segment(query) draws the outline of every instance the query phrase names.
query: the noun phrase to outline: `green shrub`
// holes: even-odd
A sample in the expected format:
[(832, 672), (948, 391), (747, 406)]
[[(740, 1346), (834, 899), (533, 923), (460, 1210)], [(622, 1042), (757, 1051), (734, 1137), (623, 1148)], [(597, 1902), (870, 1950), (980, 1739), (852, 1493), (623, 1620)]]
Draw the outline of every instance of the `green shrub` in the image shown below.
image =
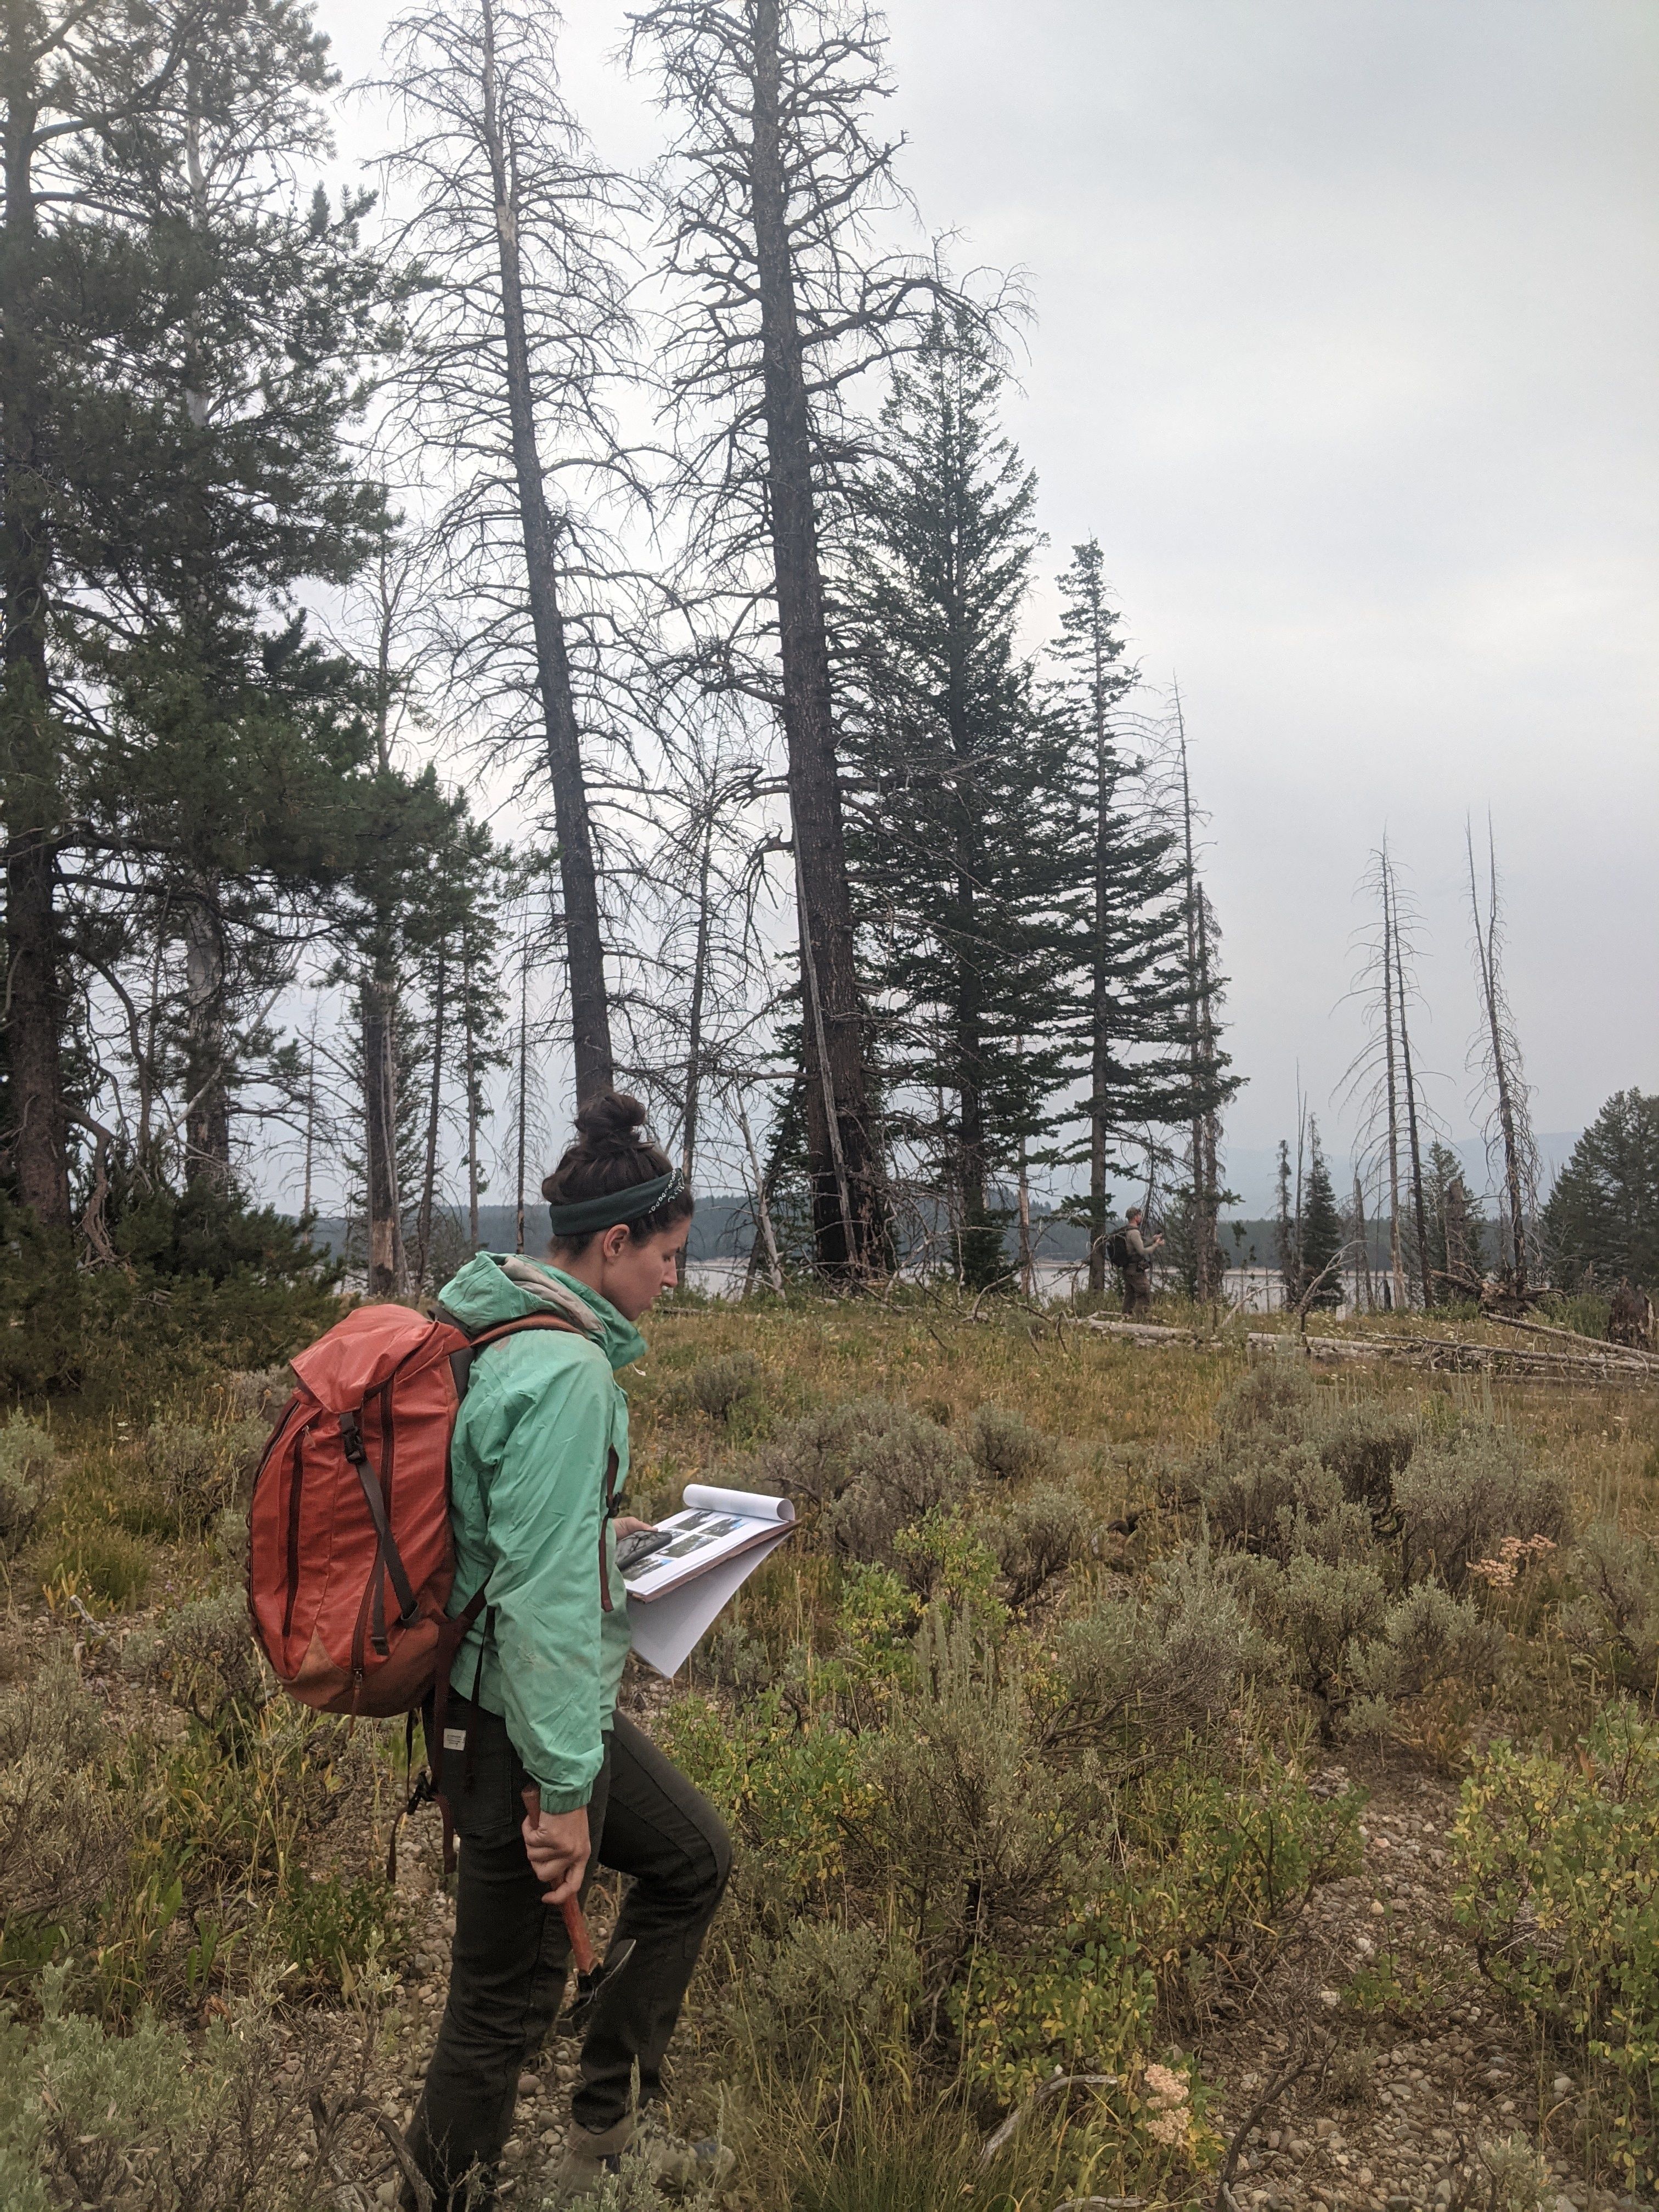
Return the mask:
[(259, 1421), (267, 1430), (274, 1425), (282, 1408), (296, 1387), (293, 1370), (284, 1364), (260, 1369), (231, 1370), (222, 1378), (222, 1387), (230, 1416), (234, 1421)]
[(1237, 1596), (1235, 1564), (1194, 1547), (1153, 1569), (1144, 1583), (1063, 1626), (1057, 1635), (1051, 1671), (1042, 1685), (1042, 1735), (1047, 1746), (1122, 1747), (1136, 1760), (1147, 1745), (1173, 1748), (1191, 1734), (1201, 1733), (1233, 1704), (1246, 1658), (1257, 1642)]
[(982, 1477), (1000, 1482), (1017, 1483), (1041, 1478), (1052, 1479), (1061, 1471), (1065, 1459), (1060, 1447), (1020, 1413), (983, 1404), (974, 1411), (966, 1427), (966, 1446), (975, 1467)]
[(1353, 1654), (1351, 1672), (1355, 1700), (1345, 1718), (1350, 1734), (1382, 1733), (1389, 1723), (1390, 1708), (1402, 1698), (1419, 1696), (1437, 1683), (1452, 1680), (1469, 1688), (1484, 1689), (1497, 1679), (1505, 1647), (1503, 1632), (1496, 1623), (1482, 1619), (1470, 1601), (1456, 1599), (1435, 1584), (1419, 1584), (1394, 1601), (1384, 1617), (1382, 1635)]
[(268, 1437), (268, 1424), (251, 1418), (222, 1429), (208, 1429), (188, 1424), (161, 1423), (152, 1428), (147, 1441), (147, 1458), (165, 1504), (182, 1534), (198, 1539), (224, 1510), (243, 1495)]
[(344, 2201), (335, 2177), (311, 2163), (312, 2127), (306, 2103), (307, 2090), (343, 2086), (308, 2067), (298, 2078), (283, 2072), (293, 2047), (281, 2040), (274, 2018), (250, 2008), (232, 2021), (216, 2021), (198, 2038), (147, 2016), (122, 2035), (65, 2008), (62, 1976), (47, 1974), (42, 1990), (44, 2018), (31, 2027), (13, 2017), (0, 2021), (0, 2199), (9, 2212), (63, 2212), (95, 2205), (100, 2212), (314, 2212)]
[(56, 1452), (49, 1432), (21, 1415), (14, 1414), (0, 1428), (0, 1560), (14, 1557), (32, 1534), (52, 1473)]
[(818, 1503), (817, 1531), (836, 1553), (852, 1561), (893, 1565), (897, 1533), (937, 1510), (949, 1511), (964, 1503), (973, 1489), (973, 1466), (951, 1433), (891, 1401), (871, 1397), (842, 1403), (793, 1424), (756, 1457), (755, 1474), (761, 1488), (781, 1487)]
[(867, 2063), (880, 2045), (905, 2039), (920, 1985), (918, 1960), (902, 1936), (873, 1927), (805, 1920), (773, 1943), (758, 1943), (726, 2008), (733, 2036), (741, 2035), (763, 2063), (805, 2079), (819, 2071)]
[(1412, 1458), (1419, 1437), (1416, 1424), (1407, 1418), (1380, 1408), (1364, 1407), (1340, 1415), (1328, 1429), (1319, 1445), (1322, 1461), (1340, 1480), (1345, 1498), (1381, 1516), (1393, 1506), (1396, 1479)]
[(148, 1635), (132, 1638), (123, 1655), (124, 1665), (136, 1678), (163, 1684), (174, 1702), (210, 1726), (252, 1712), (269, 1694), (269, 1680), (250, 1632), (246, 1599), (240, 1589), (222, 1589), (204, 1594), (167, 1613)]
[(763, 1370), (760, 1362), (752, 1352), (738, 1352), (698, 1364), (689, 1374), (677, 1379), (669, 1394), (672, 1402), (696, 1410), (716, 1423), (729, 1423), (735, 1411), (757, 1395)]
[(1432, 1574), (1454, 1591), (1462, 1588), (1471, 1562), (1492, 1555), (1504, 1538), (1541, 1535), (1559, 1544), (1570, 1534), (1568, 1485), (1555, 1473), (1527, 1464), (1518, 1441), (1498, 1429), (1468, 1427), (1419, 1449), (1395, 1480), (1395, 1500), (1401, 1516), (1403, 1565), (1408, 1581)]
[(1025, 1604), (1053, 1578), (1086, 1551), (1095, 1517), (1076, 1492), (1056, 1484), (1043, 1483), (1012, 1502), (994, 1533), (997, 1555), (1014, 1605)]
[(1581, 1595), (1562, 1610), (1560, 1626), (1569, 1644), (1593, 1662), (1611, 1681), (1651, 1699), (1659, 1695), (1659, 1553), (1650, 1541), (1624, 1535), (1613, 1523), (1595, 1523), (1587, 1529), (1566, 1563), (1581, 1586)]
[(111, 1790), (105, 1761), (108, 1746), (106, 1725), (71, 1662), (51, 1660), (30, 1679), (11, 1685), (0, 1697), (0, 1941), (15, 1954), (19, 1936), (33, 1927), (56, 1931), (91, 1908), (112, 1878), (126, 1851), (129, 1827), (125, 1808)]
[(94, 1525), (64, 1530), (46, 1561), (48, 1586), (71, 1590), (83, 1599), (124, 1610), (139, 1607), (147, 1596), (155, 1565), (154, 1555), (141, 1540), (116, 1525)]
[(1632, 2184), (1650, 2186), (1659, 2175), (1659, 1732), (1622, 1700), (1604, 1709), (1588, 1738), (1566, 1759), (1500, 1741), (1478, 1758), (1451, 1833), (1461, 1878), (1455, 1899), (1458, 1916), (1474, 1937), (1485, 1971), (1498, 1988), (1532, 2010), (1547, 2028), (1580, 2047), (1600, 2069), (1618, 2164)]

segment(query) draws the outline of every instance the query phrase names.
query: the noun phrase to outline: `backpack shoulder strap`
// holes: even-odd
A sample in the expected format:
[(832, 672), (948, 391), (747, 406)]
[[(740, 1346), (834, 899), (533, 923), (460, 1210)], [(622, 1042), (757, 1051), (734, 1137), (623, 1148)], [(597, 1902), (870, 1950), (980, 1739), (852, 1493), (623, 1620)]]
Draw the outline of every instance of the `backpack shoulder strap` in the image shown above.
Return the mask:
[[(479, 1352), (511, 1335), (534, 1331), (554, 1331), (579, 1335), (584, 1334), (573, 1322), (551, 1316), (536, 1316), (506, 1322), (479, 1333), (450, 1355), (450, 1364), (459, 1403), (467, 1394), (474, 1358)], [(438, 1317), (453, 1327), (460, 1326), (440, 1307)]]

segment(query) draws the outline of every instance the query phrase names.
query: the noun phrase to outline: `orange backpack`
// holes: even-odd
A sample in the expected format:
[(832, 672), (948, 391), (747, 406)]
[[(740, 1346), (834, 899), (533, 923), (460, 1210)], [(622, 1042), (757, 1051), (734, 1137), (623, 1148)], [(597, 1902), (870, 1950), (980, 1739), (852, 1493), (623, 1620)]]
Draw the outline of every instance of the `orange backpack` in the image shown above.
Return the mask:
[(278, 1420), (257, 1469), (252, 1504), (248, 1597), (254, 1635), (284, 1690), (319, 1711), (381, 1717), (416, 1711), (435, 1686), (441, 1700), (456, 1652), (486, 1602), (481, 1589), (453, 1620), (445, 1613), (453, 1585), (454, 1557), (449, 1514), (449, 1459), (455, 1420), (477, 1352), (511, 1334), (531, 1329), (576, 1330), (554, 1316), (523, 1317), (471, 1337), (452, 1322), (389, 1304), (357, 1308), (291, 1362), (299, 1385)]

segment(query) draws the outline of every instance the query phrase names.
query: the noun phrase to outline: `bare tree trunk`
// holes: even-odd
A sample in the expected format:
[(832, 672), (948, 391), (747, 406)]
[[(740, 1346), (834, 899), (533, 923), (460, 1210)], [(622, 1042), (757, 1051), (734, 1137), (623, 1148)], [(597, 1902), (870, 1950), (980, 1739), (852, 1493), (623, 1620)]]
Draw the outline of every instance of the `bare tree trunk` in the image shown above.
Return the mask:
[(1362, 1188), (1359, 1175), (1356, 1170), (1353, 1182), (1353, 1197), (1357, 1257), (1356, 1306), (1362, 1304), (1360, 1292), (1363, 1285), (1363, 1308), (1367, 1312), (1375, 1311), (1375, 1305)]
[(4, 760), (7, 975), (4, 1007), (9, 1147), (20, 1201), (46, 1227), (67, 1230), (71, 1218), (67, 1157), (69, 1127), (62, 1060), (64, 999), (59, 972), (54, 817), (58, 779), (47, 654), (49, 525), (37, 488), (41, 476), (39, 393), (49, 366), (41, 357), (33, 327), (40, 279), (33, 164), (39, 106), (27, 12), (12, 8), (0, 58), (5, 180), (5, 343), (0, 347), (0, 755)]
[(524, 303), (516, 186), (500, 125), (493, 0), (480, 0), (485, 39), (481, 68), (484, 143), (492, 173), (502, 309), (502, 341), (509, 422), (548, 767), (553, 795), (571, 1001), (573, 1044), (578, 1103), (613, 1086), (614, 1070), (592, 830), (559, 586), (557, 533), (548, 507), (538, 434)]
[(186, 1066), (185, 1174), (187, 1182), (228, 1191), (230, 1183), (229, 1105), (227, 1077), (227, 963), (220, 881), (216, 874), (204, 872), (188, 897), (185, 912), (186, 1000), (185, 1018)]
[(708, 986), (711, 939), (710, 889), (714, 820), (712, 799), (704, 825), (699, 863), (697, 922), (688, 1022), (681, 1168), (688, 1184), (692, 1181), (699, 1130), (702, 1061), (702, 1030)]
[(474, 1005), (472, 990), (474, 952), (470, 931), (463, 943), (463, 1012), (467, 1143), (468, 1206), (470, 1251), (476, 1252), (479, 1245), (480, 1181), (478, 1162), (479, 1109)]
[(1480, 908), (1471, 833), (1468, 837), (1472, 911), (1476, 936), (1477, 962), (1481, 990), (1483, 1018), (1487, 1030), (1504, 1155), (1505, 1192), (1513, 1263), (1512, 1289), (1518, 1297), (1527, 1290), (1525, 1171), (1522, 1156), (1521, 1134), (1504, 1025), (1497, 949), (1498, 908), (1495, 859), (1489, 827), (1489, 908), (1484, 932)]
[(1183, 714), (1177, 688), (1175, 702), (1181, 782), (1188, 960), (1190, 1070), (1195, 1109), (1190, 1132), (1193, 1167), (1192, 1220), (1194, 1246), (1196, 1301), (1201, 1304), (1211, 1303), (1218, 1293), (1215, 1275), (1218, 1139), (1214, 1114), (1201, 1105), (1213, 1076), (1213, 1017), (1211, 1001), (1208, 936), (1203, 893), (1196, 872), (1192, 801)]
[(878, 1265), (881, 1236), (876, 1156), (863, 1053), (861, 1006), (856, 973), (811, 470), (811, 428), (788, 223), (789, 186), (781, 116), (779, 0), (754, 0), (754, 63), (749, 175), (760, 295), (769, 520), (777, 598), (788, 783), (799, 889), (803, 970), (815, 1006), (804, 1030), (815, 1245), (820, 1265), (854, 1276)]
[(365, 977), (362, 988), (362, 1057), (365, 1105), (368, 1286), (371, 1297), (397, 1297), (405, 1285), (397, 1159), (397, 992), (395, 981), (375, 969)]
[(1093, 974), (1091, 979), (1090, 1142), (1090, 1239), (1087, 1281), (1091, 1295), (1103, 1296), (1107, 1280), (1106, 1171), (1109, 1129), (1110, 1065), (1110, 1008), (1108, 926), (1111, 894), (1110, 811), (1115, 799), (1117, 762), (1110, 740), (1103, 700), (1107, 672), (1098, 623), (1094, 635), (1095, 679), (1092, 688), (1096, 769)]
[(440, 949), (434, 976), (432, 1071), (429, 1086), (424, 1160), (417, 1231), (417, 1248), (414, 1287), (417, 1295), (425, 1289), (431, 1243), (436, 1176), (445, 1036), (447, 970), (444, 952)]
[(313, 1012), (307, 1061), (305, 1127), (303, 1152), (302, 1218), (310, 1220), (313, 1211), (313, 1170), (316, 1120), (316, 1045), (315, 1015)]
[(516, 1196), (515, 1252), (521, 1255), (525, 1249), (526, 1158), (528, 1031), (527, 1014), (528, 944), (521, 949), (516, 1152)]
[(747, 1115), (740, 1097), (733, 1091), (733, 1106), (754, 1178), (758, 1237), (752, 1244), (745, 1281), (745, 1292), (752, 1285), (757, 1252), (764, 1249), (769, 1283), (775, 1292), (781, 1297), (786, 1287), (772, 1220), (769, 1200), (769, 1172), (763, 1170)]
[(1396, 1072), (1394, 939), (1394, 920), (1386, 842), (1382, 852), (1383, 910), (1383, 957), (1387, 1144), (1389, 1206), (1389, 1268), (1394, 1310), (1401, 1310), (1407, 1304), (1400, 1224), (1399, 1104)]
[(1423, 1302), (1426, 1309), (1436, 1304), (1427, 1227), (1417, 1100), (1407, 1015), (1406, 984), (1397, 900), (1391, 868), (1385, 874), (1386, 893), (1391, 902), (1395, 973), (1407, 1128), (1413, 1206)]
[(1031, 1235), (1031, 1203), (1026, 1141), (1022, 1133), (1018, 1165), (1017, 1204), (1018, 1231), (1018, 1264), (1023, 1293), (1029, 1299), (1034, 1299), (1036, 1292), (1035, 1266)]

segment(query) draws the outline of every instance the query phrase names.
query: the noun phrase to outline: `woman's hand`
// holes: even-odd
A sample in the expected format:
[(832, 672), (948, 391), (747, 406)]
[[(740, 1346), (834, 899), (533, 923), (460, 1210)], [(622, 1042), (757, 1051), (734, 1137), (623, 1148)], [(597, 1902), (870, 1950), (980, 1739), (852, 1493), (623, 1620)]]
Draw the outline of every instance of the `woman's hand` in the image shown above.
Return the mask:
[(619, 1540), (630, 1534), (651, 1530), (656, 1525), (634, 1516), (618, 1516), (612, 1520), (612, 1527), (616, 1537)]
[(586, 1808), (563, 1814), (543, 1813), (537, 1788), (532, 1786), (520, 1792), (526, 1811), (520, 1830), (532, 1868), (538, 1879), (547, 1885), (542, 1901), (548, 1905), (559, 1905), (578, 1894), (592, 1848)]

